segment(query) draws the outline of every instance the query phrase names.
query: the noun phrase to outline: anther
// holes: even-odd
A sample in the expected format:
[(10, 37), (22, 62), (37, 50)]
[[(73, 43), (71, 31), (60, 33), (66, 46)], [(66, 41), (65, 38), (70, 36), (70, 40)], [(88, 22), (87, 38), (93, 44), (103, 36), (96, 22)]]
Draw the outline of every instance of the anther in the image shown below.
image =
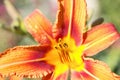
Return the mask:
[(61, 42), (63, 40), (60, 38), (59, 37), (58, 42)]
[(55, 46), (55, 49), (57, 49), (59, 48)]
[(59, 44), (59, 47), (62, 48), (62, 46), (63, 45)]
[(64, 43), (63, 45), (65, 48), (68, 47), (67, 43)]

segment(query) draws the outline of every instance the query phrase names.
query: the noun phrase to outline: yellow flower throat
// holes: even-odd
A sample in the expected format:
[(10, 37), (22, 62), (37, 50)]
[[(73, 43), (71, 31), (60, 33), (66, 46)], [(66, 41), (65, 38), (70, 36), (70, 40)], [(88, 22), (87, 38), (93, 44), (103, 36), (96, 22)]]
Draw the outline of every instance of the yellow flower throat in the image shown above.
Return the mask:
[(52, 65), (55, 66), (54, 75), (55, 76), (57, 76), (61, 74), (70, 69), (72, 69), (76, 71), (78, 71), (83, 70), (84, 66), (83, 59), (82, 60), (82, 55), (84, 48), (84, 46), (80, 45), (82, 46), (76, 46), (75, 41), (72, 39), (66, 39), (68, 38), (61, 39), (61, 38), (58, 40), (59, 41), (55, 43), (52, 48), (53, 48), (52, 50), (47, 53), (45, 57), (46, 59), (46, 61), (47, 63)]
[(69, 40), (65, 38), (63, 39), (59, 38), (58, 42), (54, 44), (53, 49), (49, 52), (48, 52), (46, 56), (47, 60), (48, 63), (54, 65), (55, 66), (59, 66), (57, 65), (61, 66), (59, 65), (66, 66), (69, 68), (74, 69), (78, 69), (81, 70), (79, 69), (82, 65), (83, 68), (84, 63), (83, 62), (82, 55), (84, 48), (84, 46), (76, 46), (76, 45), (73, 39), (69, 39)]

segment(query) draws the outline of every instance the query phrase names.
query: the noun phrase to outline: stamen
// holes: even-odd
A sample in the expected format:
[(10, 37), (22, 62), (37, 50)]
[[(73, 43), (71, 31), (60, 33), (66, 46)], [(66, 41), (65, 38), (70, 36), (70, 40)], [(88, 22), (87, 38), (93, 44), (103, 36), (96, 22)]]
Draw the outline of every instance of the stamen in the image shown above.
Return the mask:
[(68, 52), (66, 52), (67, 60), (69, 62), (71, 62), (71, 59)]
[(71, 62), (71, 59), (68, 52), (66, 51), (62, 51), (61, 56), (62, 56), (62, 60), (64, 63), (68, 63)]
[(68, 52), (63, 51), (63, 56), (64, 62), (69, 62), (68, 56), (70, 55), (65, 54)]
[(64, 60), (61, 54), (62, 53), (58, 53), (60, 58), (60, 60), (63, 64), (64, 62)]
[(60, 38), (59, 37), (58, 42), (61, 42), (63, 40)]
[(69, 50), (67, 49), (68, 47), (67, 43), (62, 42), (62, 39), (60, 37), (58, 40), (58, 44), (55, 46), (55, 50), (56, 48), (60, 58), (60, 61), (63, 63), (67, 63), (71, 62), (71, 59), (69, 55)]
[(55, 46), (55, 49), (57, 49), (59, 48)]
[(68, 47), (67, 43), (64, 43), (63, 45), (66, 49)]
[(62, 46), (63, 45), (59, 44), (59, 47), (62, 48)]

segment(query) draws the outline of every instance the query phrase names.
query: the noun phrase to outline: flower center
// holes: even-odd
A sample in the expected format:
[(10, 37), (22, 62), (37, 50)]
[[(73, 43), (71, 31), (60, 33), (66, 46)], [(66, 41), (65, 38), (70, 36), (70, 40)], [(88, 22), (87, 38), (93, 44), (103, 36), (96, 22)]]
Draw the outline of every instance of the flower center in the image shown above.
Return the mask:
[[(82, 55), (83, 49), (84, 48), (80, 46), (78, 47), (76, 46), (73, 40), (69, 40), (69, 41), (63, 39), (63, 41), (60, 37), (58, 41), (58, 42), (55, 46), (54, 48), (56, 49), (57, 53), (59, 56), (59, 58), (61, 63), (66, 65), (71, 68), (75, 68), (79, 66), (83, 65)], [(65, 42), (66, 41), (68, 42)]]
[[(68, 39), (69, 38), (62, 38), (64, 39), (59, 38), (59, 40), (52, 45), (52, 49), (45, 55), (45, 58), (44, 58), (47, 63), (52, 65), (56, 68), (55, 69), (53, 73), (55, 77), (56, 77), (63, 73), (69, 69), (74, 69), (75, 71), (79, 71), (84, 69), (84, 63), (82, 58), (82, 54), (84, 49), (84, 46), (83, 45), (77, 46), (76, 46), (75, 42), (72, 38)], [(62, 66), (62, 70), (61, 68)]]
[[(57, 74), (62, 73), (68, 69), (73, 69), (77, 71), (83, 70), (84, 66), (84, 64), (83, 60), (82, 55), (84, 48), (84, 46), (83, 45), (77, 46), (76, 46), (75, 42), (72, 38), (70, 39), (65, 38), (63, 39), (59, 38), (59, 39), (56, 43), (52, 45), (52, 49), (45, 55), (45, 58), (44, 58), (47, 63), (52, 65), (55, 66), (55, 73)], [(62, 65), (62, 69), (61, 71), (61, 67)]]

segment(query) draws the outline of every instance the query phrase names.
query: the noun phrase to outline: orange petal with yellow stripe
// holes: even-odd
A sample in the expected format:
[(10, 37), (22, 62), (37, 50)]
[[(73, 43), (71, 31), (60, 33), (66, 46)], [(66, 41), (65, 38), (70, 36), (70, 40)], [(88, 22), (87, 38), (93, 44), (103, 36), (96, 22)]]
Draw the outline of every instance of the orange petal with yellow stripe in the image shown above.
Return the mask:
[(57, 16), (57, 19), (55, 25), (53, 26), (53, 30), (55, 37), (59, 37), (57, 36), (62, 35), (63, 37), (65, 36), (74, 38), (75, 41), (77, 45), (80, 45), (82, 41), (82, 37), (84, 26), (85, 28), (86, 18), (86, 14), (87, 16), (86, 11), (86, 4), (85, 0), (58, 0), (59, 2), (59, 8)]
[(47, 62), (43, 59), (45, 55), (50, 49), (50, 47), (48, 46), (37, 46), (21, 47), (23, 46), (19, 47), (12, 48), (0, 54), (0, 75), (1, 73), (2, 77), (7, 76), (11, 76), (16, 75), (20, 77), (29, 77), (33, 78), (31, 77), (35, 78), (35, 77), (37, 78), (42, 77), (48, 74), (49, 72), (50, 74), (53, 69), (53, 66), (46, 63)]
[[(85, 68), (83, 70), (79, 71), (75, 71), (74, 69), (70, 69), (70, 72), (69, 70), (58, 76), (55, 80), (69, 80), (70, 77), (70, 80), (119, 80), (119, 78), (114, 75), (106, 64), (100, 61), (91, 59), (89, 58), (84, 58)], [(46, 80), (48, 79), (47, 77)]]
[(100, 61), (91, 59), (89, 58), (85, 58), (84, 60), (85, 64), (85, 68), (83, 70), (79, 71), (77, 71), (70, 69), (70, 72), (69, 70), (62, 74), (57, 77), (56, 80), (69, 80), (70, 77), (70, 80), (119, 80), (119, 78), (114, 75), (106, 64)]
[[(97, 79), (99, 80), (120, 80), (118, 79), (117, 79), (111, 71), (109, 67), (103, 62), (102, 61), (94, 60), (89, 58), (85, 58), (87, 59), (84, 59), (86, 72), (85, 70), (83, 71), (86, 75), (87, 74), (93, 78), (93, 79), (90, 80), (97, 80)], [(84, 76), (83, 73), (82, 75)], [(88, 78), (88, 80), (89, 80), (89, 79)], [(96, 78), (96, 79), (95, 79), (95, 78)]]
[(87, 56), (91, 56), (94, 55), (108, 47), (117, 40), (120, 36), (118, 32), (116, 30), (114, 25), (110, 23), (105, 23), (107, 24), (102, 24), (94, 27), (90, 30), (84, 34), (84, 38), (85, 42), (84, 40), (83, 45), (85, 45), (86, 46), (84, 54)]
[(28, 32), (29, 31), (36, 41), (37, 41), (41, 44), (50, 44), (52, 39), (52, 25), (51, 24), (46, 18), (40, 11), (36, 9), (36, 10), (31, 13), (25, 20), (24, 22), (25, 22)]

